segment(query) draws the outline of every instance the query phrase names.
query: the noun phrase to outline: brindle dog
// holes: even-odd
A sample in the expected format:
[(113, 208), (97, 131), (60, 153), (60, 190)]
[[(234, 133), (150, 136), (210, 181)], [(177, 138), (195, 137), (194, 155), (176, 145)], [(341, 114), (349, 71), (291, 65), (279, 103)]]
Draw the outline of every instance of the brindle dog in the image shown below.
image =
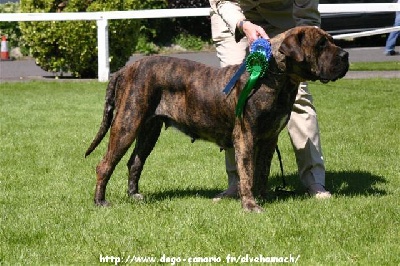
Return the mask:
[(194, 139), (201, 139), (213, 142), (223, 149), (235, 147), (237, 169), (240, 177), (239, 189), (242, 206), (245, 210), (258, 212), (263, 210), (256, 203), (254, 194), (265, 193), (270, 164), (277, 143), (278, 135), (288, 122), (300, 82), (309, 80), (314, 81), (319, 80), (324, 83), (342, 78), (349, 69), (348, 53), (333, 43), (332, 37), (319, 28), (306, 26), (293, 28), (271, 39), (272, 55), (266, 75), (260, 79), (247, 101), (242, 117), (235, 117), (235, 107), (240, 93), (249, 77), (249, 73), (244, 73), (238, 81), (230, 94), (225, 95), (222, 91), (238, 68), (238, 65), (221, 68), (215, 68), (193, 61), (161, 56), (150, 56), (126, 66), (113, 75), (107, 88), (103, 118), (99, 131), (85, 154), (86, 157), (95, 149), (110, 129), (110, 136), (107, 152), (96, 168), (97, 178), (94, 199), (96, 205), (109, 205), (105, 198), (106, 186), (116, 166), (131, 145), (136, 140), (135, 147), (127, 166), (129, 171), (128, 195), (135, 198), (140, 197), (138, 183), (145, 161), (155, 145), (163, 125), (175, 127)]

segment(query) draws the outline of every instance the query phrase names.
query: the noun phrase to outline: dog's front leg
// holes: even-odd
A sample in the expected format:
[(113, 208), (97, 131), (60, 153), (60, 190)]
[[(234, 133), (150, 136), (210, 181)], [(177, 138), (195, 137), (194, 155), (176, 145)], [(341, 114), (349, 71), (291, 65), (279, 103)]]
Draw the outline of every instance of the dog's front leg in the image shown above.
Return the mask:
[(267, 194), (267, 187), (268, 177), (270, 173), (270, 169), (271, 163), (275, 149), (277, 145), (278, 137), (273, 137), (271, 138), (258, 141), (256, 145), (256, 159), (254, 179), (253, 190), (253, 195), (257, 197), (258, 196), (262, 196), (260, 197), (266, 198)]
[(254, 142), (253, 135), (247, 130), (237, 130), (234, 134), (234, 143), (236, 163), (238, 173), (240, 178), (239, 185), (239, 190), (242, 206), (246, 211), (258, 212), (262, 212), (264, 210), (256, 204), (252, 191), (254, 179), (255, 165), (255, 155)]

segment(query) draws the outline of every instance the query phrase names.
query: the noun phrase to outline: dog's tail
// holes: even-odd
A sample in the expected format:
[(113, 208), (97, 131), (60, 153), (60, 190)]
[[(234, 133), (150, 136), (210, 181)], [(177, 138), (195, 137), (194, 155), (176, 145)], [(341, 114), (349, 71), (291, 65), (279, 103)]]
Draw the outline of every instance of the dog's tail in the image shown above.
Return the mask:
[(94, 139), (85, 153), (85, 158), (92, 153), (100, 143), (104, 137), (107, 133), (112, 123), (114, 114), (115, 104), (116, 93), (118, 89), (119, 83), (121, 76), (121, 71), (119, 71), (114, 74), (109, 82), (106, 90), (105, 105), (104, 104), (103, 118), (98, 132)]

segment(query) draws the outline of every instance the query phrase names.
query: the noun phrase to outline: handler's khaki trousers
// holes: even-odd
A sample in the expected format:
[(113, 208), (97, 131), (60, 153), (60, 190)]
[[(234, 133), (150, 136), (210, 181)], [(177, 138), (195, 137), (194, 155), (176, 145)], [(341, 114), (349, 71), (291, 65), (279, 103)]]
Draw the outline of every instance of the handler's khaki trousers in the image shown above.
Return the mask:
[[(320, 137), (316, 111), (313, 105), (313, 99), (307, 88), (307, 83), (301, 83), (298, 89), (298, 92), (287, 127), (294, 150), (298, 167), (299, 176), (305, 187), (318, 183), (325, 187), (325, 170), (320, 141)], [(228, 29), (224, 21), (217, 15), (211, 16), (213, 38), (216, 48), (221, 67), (242, 63), (246, 55), (248, 43), (246, 38), (243, 38), (238, 44)], [(236, 168), (234, 148), (225, 151), (226, 170), (228, 175), (228, 184), (230, 187), (234, 185), (236, 186), (239, 179)], [(268, 31), (267, 34), (271, 37), (279, 33)]]

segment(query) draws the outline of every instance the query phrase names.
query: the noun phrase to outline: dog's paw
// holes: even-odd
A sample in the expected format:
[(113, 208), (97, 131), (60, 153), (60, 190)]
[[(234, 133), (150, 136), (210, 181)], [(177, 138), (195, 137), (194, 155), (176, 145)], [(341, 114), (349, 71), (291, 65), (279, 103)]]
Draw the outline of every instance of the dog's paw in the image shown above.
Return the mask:
[(134, 193), (136, 194), (129, 194), (129, 197), (134, 200), (138, 200), (140, 201), (144, 200), (144, 196), (143, 195), (139, 193)]
[(254, 202), (250, 201), (243, 203), (242, 206), (244, 210), (248, 212), (261, 213), (264, 211), (263, 208), (262, 208)]
[(101, 200), (95, 199), (94, 202), (96, 206), (103, 207), (108, 207), (112, 205), (107, 201), (105, 200)]

